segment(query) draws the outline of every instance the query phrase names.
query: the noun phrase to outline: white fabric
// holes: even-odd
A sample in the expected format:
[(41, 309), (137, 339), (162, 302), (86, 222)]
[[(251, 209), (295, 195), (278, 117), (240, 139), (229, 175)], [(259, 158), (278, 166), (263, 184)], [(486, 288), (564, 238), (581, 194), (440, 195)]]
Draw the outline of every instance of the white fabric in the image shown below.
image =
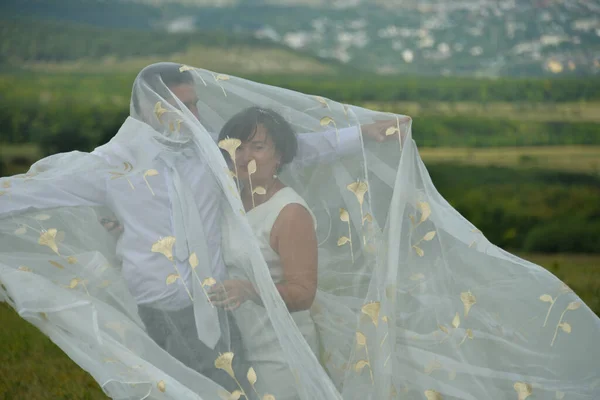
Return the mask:
[[(244, 334), (243, 338), (249, 361), (258, 374), (262, 379), (257, 384), (257, 390), (261, 393), (267, 392), (274, 395), (276, 399), (295, 399), (299, 397), (295, 378), (286, 366), (288, 365), (271, 324), (265, 308), (252, 302), (246, 302), (234, 313), (240, 329)], [(283, 270), (280, 257), (272, 248), (270, 242), (272, 227), (281, 211), (289, 204), (299, 204), (303, 206), (310, 212), (307, 203), (291, 188), (287, 187), (279, 190), (267, 201), (247, 212), (248, 221), (258, 241), (258, 244), (274, 283), (281, 283), (283, 279)], [(246, 255), (239, 251), (238, 243), (246, 239), (236, 235), (236, 231), (225, 227), (223, 236), (224, 244), (224, 259), (232, 278), (244, 278), (245, 272), (237, 266), (246, 264)], [(291, 313), (293, 320), (309, 346), (314, 353), (318, 353), (318, 340), (315, 325), (308, 310)]]
[[(498, 249), (446, 202), (434, 187), (412, 139), (411, 120), (405, 116), (382, 113), (186, 66), (163, 63), (144, 68), (133, 85), (131, 115), (111, 142), (90, 154), (77, 152), (54, 156), (35, 164), (27, 174), (1, 179), (0, 207), (0, 298), (57, 343), (76, 363), (89, 372), (111, 397), (122, 399), (207, 399), (244, 397), (270, 400), (276, 391), (279, 398), (320, 399), (510, 399), (559, 398), (583, 400), (600, 398), (600, 348), (594, 344), (600, 336), (600, 320), (570, 289), (545, 269)], [(279, 112), (300, 135), (299, 153), (294, 163), (285, 166), (280, 179), (301, 197), (316, 219), (318, 246), (318, 293), (307, 318), (290, 314), (274, 283), (278, 276), (272, 253), (260, 249), (270, 221), (258, 209), (245, 213), (233, 175), (213, 137), (234, 116), (252, 106)], [(256, 287), (261, 305), (248, 303), (231, 315), (208, 305), (205, 292), (222, 281), (221, 224), (241, 239), (229, 241), (226, 256), (238, 259), (224, 269)], [(375, 121), (385, 121), (385, 133), (401, 133), (381, 144), (363, 138)], [(107, 231), (97, 220), (115, 215), (125, 229), (119, 237)], [(182, 99), (178, 85), (191, 85), (198, 99)], [(255, 350), (269, 344), (262, 356), (276, 361), (279, 369), (261, 362)], [(255, 210), (264, 233), (257, 238), (252, 223)], [(311, 326), (316, 327), (319, 346), (313, 346)]]

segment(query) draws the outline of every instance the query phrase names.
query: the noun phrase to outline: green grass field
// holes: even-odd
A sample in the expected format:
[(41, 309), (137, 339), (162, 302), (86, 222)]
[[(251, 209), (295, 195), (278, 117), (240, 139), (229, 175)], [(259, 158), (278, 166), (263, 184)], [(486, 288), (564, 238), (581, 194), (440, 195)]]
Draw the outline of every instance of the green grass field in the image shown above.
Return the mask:
[[(0, 319), (1, 323), (0, 338), (0, 399), (15, 400), (45, 400), (56, 399), (85, 400), (108, 399), (89, 374), (82, 370), (74, 363), (55, 345), (33, 326), (23, 320), (6, 303), (0, 303)], [(524, 258), (544, 266), (566, 283), (600, 316), (600, 255), (573, 255), (559, 254), (555, 255), (519, 254)]]
[(600, 103), (592, 102), (543, 103), (521, 104), (506, 102), (490, 102), (486, 104), (471, 102), (430, 102), (426, 103), (412, 102), (367, 102), (362, 105), (370, 109), (396, 113), (413, 116), (426, 115), (456, 116), (475, 117), (498, 118), (513, 120), (547, 122), (557, 121), (576, 122), (600, 122)]
[(600, 175), (600, 146), (541, 146), (539, 147), (506, 147), (472, 148), (441, 147), (437, 148), (420, 148), (419, 152), (425, 164), (448, 163), (478, 166), (497, 166), (515, 168), (533, 168)]
[[(497, 166), (515, 168), (533, 168), (573, 172), (600, 175), (600, 146), (541, 146), (539, 147), (515, 147), (463, 148), (449, 147), (429, 148), (425, 147), (418, 150), (425, 164), (449, 163), (478, 166)], [(42, 157), (42, 152), (36, 144), (16, 145), (5, 144), (0, 147), (0, 159), (5, 160), (7, 169), (6, 176), (24, 172), (26, 167), (12, 164), (11, 160), (22, 156), (32, 163)]]

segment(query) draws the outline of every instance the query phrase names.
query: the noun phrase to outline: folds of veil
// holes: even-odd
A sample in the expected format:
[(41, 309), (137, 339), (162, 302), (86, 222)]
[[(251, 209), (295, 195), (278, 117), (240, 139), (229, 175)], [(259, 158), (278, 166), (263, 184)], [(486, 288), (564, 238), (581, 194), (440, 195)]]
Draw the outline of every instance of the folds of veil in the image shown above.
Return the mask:
[[(132, 115), (110, 143), (90, 154), (76, 153), (55, 156), (34, 165), (27, 174), (3, 179), (0, 260), (1, 298), (49, 337), (96, 379), (109, 396), (116, 398), (189, 399), (237, 398), (239, 393), (230, 396), (208, 378), (188, 368), (157, 346), (146, 334), (126, 282), (120, 272), (119, 240), (97, 222), (100, 217), (113, 215), (110, 202), (101, 201), (104, 186), (118, 180), (145, 185), (153, 152), (146, 147), (192, 145), (213, 176), (221, 201), (223, 230), (246, 259), (236, 267), (257, 287), (267, 319), (263, 329), (252, 329), (252, 335), (269, 334), (275, 339), (295, 383), (287, 398), (314, 399), (592, 399), (600, 397), (600, 348), (594, 344), (600, 333), (600, 319), (565, 285), (542, 268), (511, 255), (493, 245), (442, 198), (433, 185), (412, 138), (410, 118), (378, 112), (187, 66), (177, 66), (181, 72), (192, 75), (198, 98), (199, 121), (159, 82), (146, 82), (142, 72), (134, 84)], [(269, 108), (283, 115), (299, 133), (311, 135), (313, 148), (330, 147), (341, 149), (334, 156), (293, 164), (280, 177), (305, 199), (316, 218), (319, 247), (319, 280), (317, 296), (310, 311), (319, 335), (319, 354), (312, 353), (277, 291), (243, 211), (236, 184), (213, 138), (230, 117), (250, 106)], [(98, 201), (83, 200), (39, 210), (26, 203), (18, 207), (10, 203), (24, 193), (49, 194), (66, 179), (74, 186), (92, 178), (105, 179), (97, 190)], [(389, 134), (401, 133), (385, 143), (361, 141), (354, 148), (342, 150), (342, 127), (360, 127), (378, 120), (390, 120)], [(227, 356), (214, 364), (240, 381), (262, 382), (262, 376), (243, 376), (228, 369)], [(270, 400), (268, 386), (258, 396)], [(20, 212), (5, 212), (4, 207), (18, 208)]]

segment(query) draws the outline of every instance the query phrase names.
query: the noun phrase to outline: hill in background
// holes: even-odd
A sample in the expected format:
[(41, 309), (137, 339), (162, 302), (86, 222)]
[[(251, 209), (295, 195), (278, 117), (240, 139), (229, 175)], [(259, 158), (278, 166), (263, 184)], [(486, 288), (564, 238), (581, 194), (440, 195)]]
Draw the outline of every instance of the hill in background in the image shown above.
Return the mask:
[(408, 0), (137, 0), (5, 0), (0, 6), (0, 12), (5, 18), (30, 17), (76, 22), (114, 29), (147, 30), (176, 33), (189, 32), (228, 32), (277, 44), (282, 48), (309, 53), (321, 59), (329, 59), (359, 70), (381, 74), (407, 73), (411, 74), (488, 76), (593, 75), (600, 71), (600, 4), (595, 0), (432, 0), (424, 1)]

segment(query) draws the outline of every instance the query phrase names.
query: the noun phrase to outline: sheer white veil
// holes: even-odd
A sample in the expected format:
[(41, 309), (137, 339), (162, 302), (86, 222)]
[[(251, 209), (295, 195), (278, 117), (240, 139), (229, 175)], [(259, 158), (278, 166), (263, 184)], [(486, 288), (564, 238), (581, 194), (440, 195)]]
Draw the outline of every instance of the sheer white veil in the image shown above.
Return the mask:
[[(211, 362), (216, 370), (224, 371), (240, 391), (226, 390), (208, 375), (199, 372), (161, 348), (149, 336), (130, 285), (121, 270), (122, 240), (99, 224), (101, 217), (119, 218), (119, 206), (108, 193), (117, 184), (154, 195), (155, 159), (164, 153), (188, 149), (205, 166), (220, 204), (219, 221), (224, 239), (232, 242), (245, 257), (237, 267), (254, 286), (260, 296), (262, 312), (269, 317), (264, 329), (272, 332), (296, 384), (285, 398), (312, 399), (592, 399), (600, 397), (600, 348), (595, 345), (600, 333), (600, 320), (568, 287), (544, 269), (499, 249), (454, 209), (435, 189), (412, 138), (412, 120), (406, 116), (383, 113), (184, 65), (162, 63), (149, 66), (139, 74), (133, 86), (131, 114), (112, 141), (90, 153), (76, 152), (53, 156), (36, 163), (28, 173), (1, 179), (6, 188), (0, 200), (0, 297), (65, 351), (72, 359), (91, 374), (109, 396), (120, 399), (196, 399), (245, 398), (243, 393), (265, 400), (276, 398), (268, 388), (252, 391), (265, 377), (242, 374), (228, 367), (235, 348)], [(303, 150), (306, 157), (285, 167), (279, 177), (305, 200), (316, 219), (319, 259), (317, 296), (309, 312), (320, 336), (317, 355), (311, 350), (277, 290), (245, 214), (236, 183), (221, 151), (236, 151), (214, 143), (222, 126), (233, 116), (253, 105), (279, 113), (307, 143)], [(189, 275), (192, 302), (199, 309), (208, 278), (187, 259), (188, 270), (178, 270), (174, 280)], [(386, 133), (394, 138), (384, 142), (362, 140), (363, 127), (380, 120), (390, 121)], [(195, 97), (191, 106), (173, 88), (191, 83)], [(175, 245), (163, 242), (162, 254), (177, 259), (179, 236)], [(309, 157), (326, 146), (335, 150), (329, 157)], [(62, 193), (80, 187), (90, 188), (63, 201)], [(165, 211), (150, 208), (144, 214), (148, 220)], [(197, 250), (195, 256), (202, 262), (210, 255)], [(350, 141), (345, 135), (353, 130), (358, 134)], [(198, 205), (188, 199), (190, 209)]]

